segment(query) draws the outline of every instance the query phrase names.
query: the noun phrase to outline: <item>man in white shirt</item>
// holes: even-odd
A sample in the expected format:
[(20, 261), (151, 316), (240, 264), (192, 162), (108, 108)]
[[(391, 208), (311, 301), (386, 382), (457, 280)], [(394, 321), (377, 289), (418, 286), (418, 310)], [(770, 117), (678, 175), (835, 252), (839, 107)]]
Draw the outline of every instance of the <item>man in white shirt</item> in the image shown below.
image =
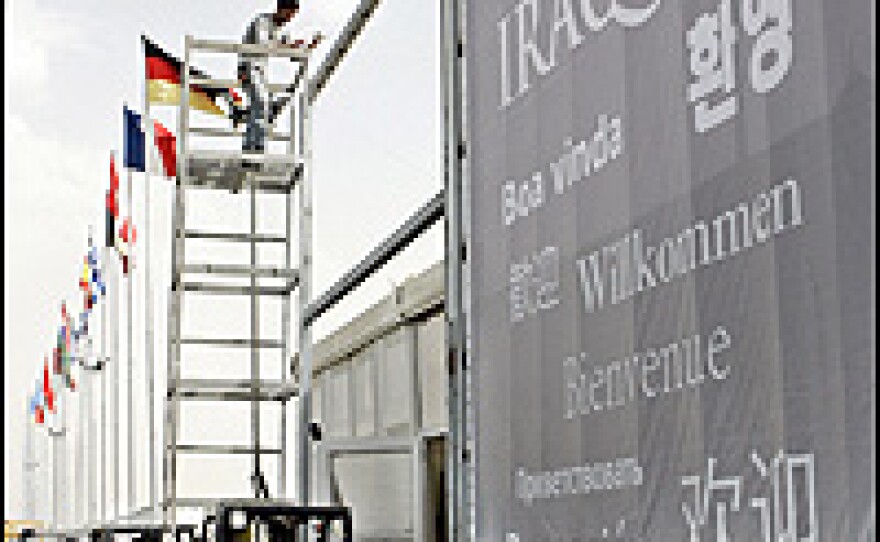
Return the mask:
[[(264, 56), (241, 53), (238, 68), (238, 77), (249, 100), (247, 111), (239, 109), (233, 111), (233, 122), (237, 124), (246, 119), (246, 128), (242, 151), (262, 153), (265, 149), (265, 140), (269, 126), (280, 112), (280, 107), (290, 99), (286, 98), (276, 104), (272, 103), (266, 79), (268, 68), (268, 59)], [(278, 0), (275, 12), (259, 14), (250, 22), (242, 40), (242, 44), (282, 44), (294, 47), (305, 46), (309, 48), (315, 48), (323, 37), (318, 32), (307, 46), (302, 40), (289, 41), (286, 36), (278, 36), (282, 27), (292, 20), (299, 11), (299, 0)]]

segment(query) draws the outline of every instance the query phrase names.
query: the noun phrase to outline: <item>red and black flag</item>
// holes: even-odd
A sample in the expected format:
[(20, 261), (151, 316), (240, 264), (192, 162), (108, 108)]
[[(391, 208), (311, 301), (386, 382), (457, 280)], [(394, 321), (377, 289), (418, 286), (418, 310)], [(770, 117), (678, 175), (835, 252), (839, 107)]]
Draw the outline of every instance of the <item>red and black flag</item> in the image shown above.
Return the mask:
[(43, 390), (46, 406), (50, 412), (55, 412), (55, 395), (51, 385), (48, 359), (44, 359), (43, 382)]
[[(142, 34), (142, 39), (146, 60), (147, 95), (149, 103), (179, 104), (182, 80), (183, 62), (166, 52)], [(222, 98), (228, 101), (233, 107), (241, 104), (241, 98), (231, 89), (190, 85), (190, 103), (192, 107), (213, 114), (227, 116), (226, 112), (219, 106), (218, 101)], [(203, 72), (191, 67), (190, 72), (190, 77), (207, 77)]]
[(105, 246), (109, 248), (115, 246), (115, 222), (119, 215), (119, 177), (115, 162), (115, 156), (111, 153), (110, 164), (110, 187), (105, 196), (105, 214), (106, 218), (105, 241)]
[(137, 230), (132, 223), (131, 217), (126, 217), (123, 220), (118, 232), (117, 241), (117, 248), (122, 264), (123, 274), (128, 275), (132, 266), (132, 251), (136, 240)]

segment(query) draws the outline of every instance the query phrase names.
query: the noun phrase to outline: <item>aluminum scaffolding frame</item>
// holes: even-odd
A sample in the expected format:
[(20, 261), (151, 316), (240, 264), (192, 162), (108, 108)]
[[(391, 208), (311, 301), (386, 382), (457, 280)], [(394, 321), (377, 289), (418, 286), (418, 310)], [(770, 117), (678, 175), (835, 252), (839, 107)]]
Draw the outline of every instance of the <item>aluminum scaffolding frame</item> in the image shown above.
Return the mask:
[[(266, 58), (288, 58), (306, 73), (311, 50), (270, 45), (242, 45), (238, 43), (197, 39), (185, 36), (183, 82), (179, 108), (178, 165), (172, 216), (172, 266), (168, 321), (167, 388), (164, 403), (163, 526), (177, 533), (179, 508), (207, 508), (232, 503), (278, 503), (285, 506), (286, 488), (286, 433), (287, 407), (293, 396), (308, 396), (308, 390), (299, 390), (289, 376), (286, 363), (282, 363), (280, 379), (265, 379), (261, 373), (261, 351), (280, 348), (283, 361), (289, 357), (290, 307), (292, 291), (298, 287), (297, 327), (300, 353), (307, 358), (310, 344), (301, 324), (310, 284), (311, 208), (309, 134), (309, 98), (307, 85), (290, 84), (269, 86), (294, 94), (289, 133), (269, 135), (271, 140), (287, 142), (286, 152), (279, 154), (194, 149), (193, 138), (239, 136), (235, 131), (191, 126), (189, 98), (190, 84), (228, 88), (240, 85), (237, 81), (192, 76), (191, 65), (194, 53), (237, 55), (244, 52)], [(244, 454), (252, 458), (253, 499), (181, 498), (178, 494), (178, 461), (183, 454)], [(250, 402), (250, 442), (245, 445), (188, 444), (180, 441), (181, 402), (194, 400)], [(240, 326), (251, 331), (247, 338), (197, 337), (184, 334), (182, 317), (185, 295), (214, 297), (246, 296), (250, 302), (249, 321)], [(247, 233), (212, 232), (187, 229), (187, 193), (192, 190), (239, 190), (249, 198), (250, 228)], [(219, 380), (215, 378), (181, 378), (182, 345), (197, 345), (250, 350), (250, 378), (246, 380)], [(249, 262), (240, 264), (187, 264), (186, 244), (198, 240), (248, 245), (250, 254)], [(257, 194), (283, 196), (285, 208), (285, 230), (283, 234), (257, 233)], [(272, 340), (260, 336), (260, 300), (270, 296), (282, 298), (281, 336)], [(260, 435), (261, 403), (269, 401), (281, 403), (281, 442), (276, 448), (266, 445)], [(269, 454), (279, 457), (277, 490), (281, 498), (269, 499), (264, 485), (261, 462)], [(284, 246), (283, 267), (259, 266), (258, 247), (273, 243)], [(299, 266), (291, 268), (292, 216), (294, 192), (298, 188)], [(209, 274), (225, 280), (248, 279), (248, 284), (197, 280)], [(265, 284), (274, 278), (276, 285)]]

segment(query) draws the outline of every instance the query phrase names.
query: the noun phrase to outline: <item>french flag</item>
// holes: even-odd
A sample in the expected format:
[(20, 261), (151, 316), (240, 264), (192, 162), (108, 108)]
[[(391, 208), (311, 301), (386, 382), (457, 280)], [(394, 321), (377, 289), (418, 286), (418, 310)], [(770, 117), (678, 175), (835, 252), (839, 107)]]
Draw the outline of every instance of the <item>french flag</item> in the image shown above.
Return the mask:
[[(124, 135), (123, 156), (124, 166), (134, 171), (145, 172), (146, 154), (146, 140), (141, 115), (124, 106), (123, 110), (124, 124), (123, 131)], [(152, 173), (172, 178), (176, 177), (176, 140), (174, 135), (158, 121), (153, 121), (153, 142), (150, 149), (153, 157), (159, 156), (159, 160), (153, 159), (152, 163), (157, 165)]]

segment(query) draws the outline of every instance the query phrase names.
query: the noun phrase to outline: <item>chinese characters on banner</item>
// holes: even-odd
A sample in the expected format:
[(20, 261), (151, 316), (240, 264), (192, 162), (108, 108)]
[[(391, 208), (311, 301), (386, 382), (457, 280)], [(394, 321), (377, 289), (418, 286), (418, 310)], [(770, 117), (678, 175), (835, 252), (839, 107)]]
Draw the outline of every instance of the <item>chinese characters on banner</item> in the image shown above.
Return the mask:
[(743, 512), (747, 508), (753, 512), (760, 528), (761, 538), (757, 542), (818, 542), (818, 536), (815, 485), (815, 467), (813, 454), (786, 454), (781, 451), (768, 460), (762, 459), (755, 451), (751, 455), (753, 466), (761, 478), (770, 480), (770, 496), (751, 497), (746, 503), (742, 475), (719, 476), (717, 459), (709, 457), (705, 476), (693, 475), (682, 477), (681, 485), (692, 490), (692, 500), (682, 504), (682, 513), (688, 527), (691, 542), (701, 542), (701, 533), (704, 527), (711, 524), (715, 533), (714, 541), (726, 542), (735, 538), (728, 525), (730, 515)]

